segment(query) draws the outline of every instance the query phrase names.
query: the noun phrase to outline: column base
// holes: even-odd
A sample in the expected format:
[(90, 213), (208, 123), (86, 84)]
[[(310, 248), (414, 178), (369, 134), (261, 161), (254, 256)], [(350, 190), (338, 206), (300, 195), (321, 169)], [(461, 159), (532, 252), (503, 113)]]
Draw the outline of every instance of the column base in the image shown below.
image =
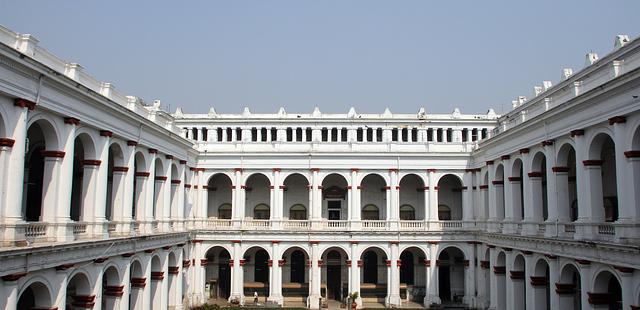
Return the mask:
[(438, 297), (440, 296), (430, 295), (426, 295), (423, 301), (425, 307), (430, 307), (430, 306), (435, 304), (437, 305), (441, 304), (441, 299)]
[(244, 301), (245, 299), (244, 295), (238, 294), (233, 294), (228, 298), (228, 302), (232, 304), (233, 305), (244, 305)]
[(479, 307), (476, 305), (476, 300), (475, 296), (466, 296), (466, 294), (463, 298), (463, 303), (469, 308), (475, 308)]
[(400, 307), (402, 303), (401, 299), (399, 294), (393, 294), (386, 297), (385, 306), (389, 308), (393, 308)]
[(284, 299), (282, 295), (272, 295), (274, 296), (269, 296), (267, 299), (267, 306), (274, 306), (276, 305), (281, 307), (282, 305), (283, 307)]
[(319, 295), (309, 295), (307, 299), (307, 307), (310, 309), (320, 309), (320, 304), (321, 296)]

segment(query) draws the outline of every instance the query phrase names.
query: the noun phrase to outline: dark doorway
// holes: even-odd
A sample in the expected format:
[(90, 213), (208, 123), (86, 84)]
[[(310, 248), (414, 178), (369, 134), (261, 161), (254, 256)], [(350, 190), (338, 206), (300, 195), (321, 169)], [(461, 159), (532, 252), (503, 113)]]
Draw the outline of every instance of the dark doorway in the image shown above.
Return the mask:
[(450, 280), (450, 266), (448, 265), (441, 266), (443, 265), (441, 265), (438, 270), (439, 274), (439, 295), (440, 297), (443, 302), (447, 301), (451, 301), (451, 294), (450, 287), (451, 289)]
[(406, 251), (402, 253), (401, 258), (400, 277), (400, 282), (409, 285), (414, 285), (414, 258), (412, 252)]
[(269, 257), (267, 252), (261, 249), (257, 251), (255, 257), (254, 274), (255, 282), (267, 283), (269, 278), (268, 261)]
[(340, 220), (341, 206), (341, 201), (327, 201), (328, 205), (328, 220)]
[(327, 260), (331, 263), (327, 266), (327, 298), (335, 300), (341, 300), (341, 257), (339, 252), (335, 251), (330, 251), (327, 256)]
[(35, 307), (35, 298), (34, 293), (31, 287), (28, 287), (21, 295), (18, 301), (16, 309), (31, 309)]
[(376, 284), (378, 281), (378, 272), (377, 265), (378, 257), (376, 253), (372, 251), (369, 251), (364, 254), (363, 259), (363, 265), (364, 263), (363, 269), (364, 283), (372, 283)]
[(228, 252), (224, 251), (224, 252), (220, 253), (219, 257), (218, 272), (218, 282), (220, 294), (219, 298), (228, 298), (230, 295), (230, 287), (231, 273), (230, 269), (229, 262), (230, 257)]
[(291, 253), (291, 283), (304, 283), (305, 275), (305, 256), (303, 252), (299, 250), (297, 250)]
[(44, 160), (40, 153), (45, 147), (41, 145), (32, 148), (30, 157), (25, 163), (26, 169), (28, 170), (25, 174), (26, 178), (25, 182), (26, 192), (25, 191), (26, 201), (25, 220), (30, 222), (33, 221), (39, 221), (41, 216), (41, 210), (43, 185), (44, 165)]

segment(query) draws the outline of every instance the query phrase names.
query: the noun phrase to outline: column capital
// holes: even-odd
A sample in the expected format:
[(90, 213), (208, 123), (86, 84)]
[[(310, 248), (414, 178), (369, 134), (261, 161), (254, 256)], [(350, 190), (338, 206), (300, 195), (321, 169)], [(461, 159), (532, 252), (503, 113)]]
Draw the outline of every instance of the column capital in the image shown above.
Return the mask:
[(113, 132), (108, 130), (101, 130), (100, 132), (100, 136), (111, 138), (113, 136)]
[(65, 117), (64, 119), (64, 123), (67, 124), (77, 126), (80, 124), (80, 120), (76, 118), (72, 117)]
[(15, 140), (8, 138), (0, 138), (0, 147), (13, 147)]
[(622, 124), (626, 123), (626, 117), (624, 116), (615, 116), (608, 119), (609, 125)]
[(18, 98), (14, 99), (14, 106), (20, 107), (22, 108), (26, 108), (30, 111), (34, 110), (36, 106), (36, 103), (32, 101), (22, 98)]

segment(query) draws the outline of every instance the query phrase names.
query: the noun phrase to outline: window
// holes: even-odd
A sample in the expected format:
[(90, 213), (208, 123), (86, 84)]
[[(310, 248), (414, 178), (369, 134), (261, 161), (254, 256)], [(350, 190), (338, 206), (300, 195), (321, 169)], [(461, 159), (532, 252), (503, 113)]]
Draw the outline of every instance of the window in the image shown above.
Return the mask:
[(442, 204), (438, 206), (438, 219), (442, 221), (443, 220), (451, 220), (451, 209), (447, 206)]
[(365, 206), (362, 209), (362, 219), (365, 220), (379, 220), (380, 218), (379, 214), (379, 210), (377, 206), (370, 204)]
[(304, 140), (302, 140), (303, 132), (302, 128), (296, 128), (296, 141), (300, 142)]
[(371, 142), (373, 141), (373, 129), (371, 128), (367, 128), (366, 135), (366, 141)]
[(415, 212), (414, 208), (410, 205), (404, 205), (400, 206), (400, 219), (403, 220), (415, 220)]
[(291, 207), (289, 211), (289, 219), (292, 220), (307, 220), (307, 211), (305, 206), (300, 204), (296, 204)]
[(336, 128), (332, 128), (331, 131), (331, 141), (338, 141), (338, 129)]
[(270, 217), (270, 209), (268, 205), (264, 204), (258, 204), (254, 209), (254, 219), (264, 220), (268, 220)]
[(271, 141), (274, 142), (272, 141), (277, 141), (277, 129), (272, 127), (270, 130), (271, 132)]
[(378, 142), (382, 142), (383, 138), (382, 139), (383, 135), (383, 129), (381, 128), (377, 128), (376, 133), (376, 141)]
[(286, 141), (290, 142), (293, 141), (293, 132), (292, 128), (287, 128), (286, 131)]
[(362, 128), (358, 128), (357, 131), (357, 135), (356, 140), (359, 142), (363, 141), (363, 130)]
[(407, 128), (403, 128), (402, 130), (401, 128), (401, 132), (402, 140), (403, 142), (407, 142), (408, 140), (408, 130)]
[(306, 141), (308, 142), (312, 141), (312, 132), (313, 132), (311, 128), (306, 128)]
[(217, 128), (217, 140), (221, 142), (223, 139), (223, 129), (221, 128)]
[(328, 132), (327, 128), (322, 128), (321, 133), (321, 140), (324, 142), (328, 141)]
[(251, 130), (251, 141), (254, 142), (258, 141), (258, 139), (257, 128), (253, 127)]
[(202, 138), (201, 136), (202, 141), (207, 141), (208, 139), (208, 131), (207, 129), (203, 127), (201, 130), (202, 130)]
[(236, 128), (236, 141), (242, 141), (242, 129), (240, 128)]
[(417, 142), (418, 140), (418, 130), (417, 128), (413, 128), (411, 131), (411, 141), (413, 142)]
[(266, 128), (262, 128), (261, 131), (261, 141), (266, 142), (267, 140), (267, 134), (268, 132)]
[(429, 128), (427, 131), (427, 141), (432, 142), (434, 140), (433, 133), (433, 129)]
[(398, 130), (399, 129), (396, 128), (392, 129), (392, 141), (398, 141)]
[(346, 142), (348, 140), (347, 137), (347, 132), (348, 134), (347, 128), (345, 128), (343, 127), (341, 131), (341, 140), (342, 142)]
[(231, 219), (232, 213), (231, 204), (226, 203), (221, 205), (220, 205), (218, 209), (218, 218), (221, 219)]

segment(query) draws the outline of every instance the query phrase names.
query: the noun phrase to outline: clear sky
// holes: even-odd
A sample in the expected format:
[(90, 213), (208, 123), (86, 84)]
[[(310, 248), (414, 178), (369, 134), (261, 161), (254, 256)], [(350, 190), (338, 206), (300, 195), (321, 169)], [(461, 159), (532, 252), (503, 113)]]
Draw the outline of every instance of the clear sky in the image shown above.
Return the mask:
[(18, 32), (34, 34), (47, 49), (62, 58), (83, 65), (88, 72), (99, 80), (113, 83), (123, 93), (144, 98), (148, 102), (158, 98), (173, 111), (178, 106), (191, 113), (205, 113), (212, 105), (218, 112), (240, 113), (245, 105), (253, 112), (275, 112), (282, 105), (289, 112), (309, 112), (317, 105), (323, 112), (344, 113), (353, 105), (361, 113), (381, 113), (387, 106), (395, 113), (414, 113), (423, 105), (429, 113), (449, 113), (457, 106), (465, 113), (485, 113), (490, 106), (498, 112), (509, 109), (511, 100), (520, 94), (532, 98), (533, 85), (540, 85), (542, 80), (559, 81), (562, 67), (572, 67), (575, 72), (584, 66), (585, 54), (591, 50), (603, 56), (613, 49), (614, 35), (624, 33), (636, 38), (640, 29), (640, 1), (592, 0), (568, 1), (377, 1), (373, 0), (277, 1), (256, 0), (200, 1), (64, 1), (0, 0), (0, 23)]

